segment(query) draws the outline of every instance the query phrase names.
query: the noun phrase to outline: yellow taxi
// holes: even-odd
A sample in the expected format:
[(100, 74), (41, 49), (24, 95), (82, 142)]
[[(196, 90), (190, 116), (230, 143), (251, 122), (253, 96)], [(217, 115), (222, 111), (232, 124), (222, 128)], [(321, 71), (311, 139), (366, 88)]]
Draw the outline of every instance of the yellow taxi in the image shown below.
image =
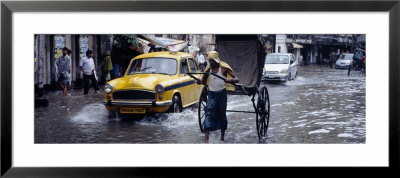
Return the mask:
[[(195, 80), (185, 73), (194, 73), (199, 72), (199, 67), (194, 57), (188, 53), (176, 52), (153, 52), (140, 55), (132, 59), (123, 77), (109, 81), (105, 86), (104, 91), (104, 105), (109, 112), (109, 116), (112, 117), (119, 113), (128, 114), (145, 114), (151, 112), (181, 112), (183, 108), (187, 107), (198, 102), (202, 90), (204, 86), (197, 84)], [(202, 77), (198, 74), (193, 74), (197, 79)]]

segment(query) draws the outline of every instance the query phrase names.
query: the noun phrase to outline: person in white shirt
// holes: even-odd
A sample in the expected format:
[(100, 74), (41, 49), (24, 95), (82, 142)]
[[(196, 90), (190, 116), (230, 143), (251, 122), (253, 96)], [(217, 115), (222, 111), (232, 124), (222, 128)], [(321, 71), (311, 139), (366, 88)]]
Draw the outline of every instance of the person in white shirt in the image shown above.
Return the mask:
[(303, 64), (303, 56), (300, 54), (298, 58), (299, 65), (302, 66)]
[(62, 91), (63, 96), (65, 96), (69, 95), (67, 91), (67, 85), (69, 85), (69, 75), (71, 68), (70, 69), (71, 63), (71, 58), (67, 55), (68, 51), (68, 48), (64, 47), (62, 51), (63, 55), (62, 54), (56, 62), (56, 64), (58, 72), (57, 77), (58, 75), (58, 82), (62, 90), (61, 93)]
[(94, 62), (92, 57), (93, 53), (90, 49), (86, 52), (86, 56), (88, 57), (82, 59), (80, 69), (81, 69), (83, 73), (84, 85), (84, 93), (85, 95), (88, 94), (89, 88), (89, 80), (90, 78), (93, 88), (94, 86), (95, 92), (95, 93), (99, 93), (99, 89), (95, 74), (94, 69), (95, 71), (95, 67)]
[(197, 61), (202, 72), (203, 70), (204, 72), (204, 68), (206, 67), (206, 62), (204, 57), (205, 56), (200, 53), (202, 52), (199, 52), (196, 56)]

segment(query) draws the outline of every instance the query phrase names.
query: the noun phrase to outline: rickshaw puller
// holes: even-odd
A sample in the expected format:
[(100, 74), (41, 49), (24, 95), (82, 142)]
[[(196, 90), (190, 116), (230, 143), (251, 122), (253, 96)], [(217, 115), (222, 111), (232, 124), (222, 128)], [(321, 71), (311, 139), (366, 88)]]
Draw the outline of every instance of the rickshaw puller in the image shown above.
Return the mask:
[[(209, 78), (208, 87), (208, 91), (207, 102), (205, 110), (205, 119), (203, 124), (205, 132), (205, 143), (208, 143), (210, 131), (221, 130), (221, 141), (224, 141), (225, 130), (227, 129), (227, 120), (226, 116), (227, 100), (227, 96), (226, 83), (238, 83), (239, 81), (235, 76), (235, 74), (228, 64), (225, 63), (220, 60), (216, 51), (210, 51), (208, 54), (208, 58), (210, 66), (206, 70), (202, 80), (197, 83), (202, 84), (207, 83), (207, 79)], [(225, 81), (215, 76), (210, 74), (211, 72), (221, 77), (226, 79)], [(229, 74), (232, 78), (226, 78)]]

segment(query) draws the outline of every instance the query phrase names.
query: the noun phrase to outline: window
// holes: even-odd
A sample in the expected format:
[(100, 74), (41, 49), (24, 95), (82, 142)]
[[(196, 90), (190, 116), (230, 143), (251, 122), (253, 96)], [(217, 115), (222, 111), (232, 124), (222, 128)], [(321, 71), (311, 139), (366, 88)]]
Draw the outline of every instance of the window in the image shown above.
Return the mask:
[(189, 72), (188, 65), (186, 59), (182, 59), (181, 62), (180, 74), (185, 74)]
[(190, 69), (191, 72), (198, 72), (198, 70), (197, 66), (195, 62), (192, 58), (189, 58), (188, 61), (189, 61)]
[(286, 55), (267, 55), (265, 62), (265, 64), (288, 64), (289, 62), (289, 57)]
[(155, 58), (150, 58), (136, 59), (133, 61), (128, 71), (128, 75), (134, 74), (147, 73), (152, 73), (163, 74), (172, 75), (176, 74), (177, 68), (176, 70), (177, 65), (177, 61), (175, 59), (169, 58), (165, 58), (153, 57)]

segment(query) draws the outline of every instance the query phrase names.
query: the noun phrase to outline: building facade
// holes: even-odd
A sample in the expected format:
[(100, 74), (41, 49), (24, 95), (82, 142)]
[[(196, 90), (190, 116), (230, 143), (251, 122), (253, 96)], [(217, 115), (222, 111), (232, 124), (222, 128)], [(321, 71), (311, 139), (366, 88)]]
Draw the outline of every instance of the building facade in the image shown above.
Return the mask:
[(329, 54), (334, 51), (338, 54), (343, 52), (348, 53), (353, 53), (356, 48), (361, 48), (365, 51), (365, 34), (305, 34), (281, 34), (276, 36), (276, 52), (286, 53), (286, 52), (295, 54), (296, 60), (301, 53), (306, 65), (311, 64), (324, 64), (328, 62), (329, 58)]
[[(35, 45), (34, 48), (34, 77), (35, 85), (39, 88), (45, 88), (49, 90), (54, 90), (58, 88), (57, 81), (58, 79), (56, 61), (62, 54), (62, 49), (65, 47), (72, 51), (71, 61), (70, 88), (81, 88), (83, 75), (80, 69), (80, 62), (85, 55), (87, 50), (93, 50), (93, 58), (95, 65), (97, 77), (100, 83), (104, 83), (102, 74), (103, 59), (107, 50), (111, 52), (112, 63), (117, 65), (119, 69), (119, 75), (123, 75), (124, 72), (131, 59), (141, 54), (156, 51), (163, 51), (167, 50), (166, 48), (150, 42), (146, 40), (140, 35), (92, 35), (88, 34), (82, 35), (76, 35), (54, 34), (48, 35), (38, 34), (34, 36)], [(204, 53), (215, 49), (215, 35), (176, 34), (170, 35), (153, 35), (157, 37), (169, 38), (178, 40), (187, 41), (190, 48), (186, 47), (182, 51), (190, 53), (194, 55), (200, 51)]]
[(49, 89), (57, 89), (57, 70), (56, 61), (62, 54), (62, 49), (65, 47), (72, 51), (71, 59), (71, 63), (70, 84), (79, 88), (83, 77), (79, 67), (81, 59), (85, 56), (87, 50), (93, 50), (93, 57), (96, 68), (96, 72), (99, 78), (101, 78), (103, 57), (106, 51), (112, 49), (112, 35), (56, 35), (58, 34), (50, 35), (45, 35), (39, 34), (34, 36), (35, 46), (34, 52), (35, 70), (34, 80), (36, 85), (40, 88), (46, 87)]

